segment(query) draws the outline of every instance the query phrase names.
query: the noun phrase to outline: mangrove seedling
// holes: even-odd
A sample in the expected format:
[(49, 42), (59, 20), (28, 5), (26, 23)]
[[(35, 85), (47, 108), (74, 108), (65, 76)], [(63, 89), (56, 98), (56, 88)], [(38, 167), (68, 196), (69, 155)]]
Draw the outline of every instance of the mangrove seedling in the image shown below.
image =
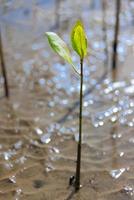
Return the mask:
[(46, 35), (48, 39), (49, 43), (53, 50), (72, 66), (75, 72), (79, 75), (80, 79), (80, 92), (79, 99), (80, 103), (79, 108), (79, 138), (77, 148), (77, 157), (76, 170), (75, 179), (74, 183), (75, 191), (78, 191), (80, 188), (80, 181), (81, 163), (81, 153), (82, 135), (82, 121), (83, 103), (83, 63), (84, 59), (87, 54), (87, 39), (83, 24), (81, 21), (77, 21), (73, 28), (72, 27), (71, 38), (71, 42), (73, 50), (78, 54), (80, 61), (80, 73), (77, 69), (73, 63), (69, 49), (66, 44), (56, 33), (50, 32), (46, 32)]

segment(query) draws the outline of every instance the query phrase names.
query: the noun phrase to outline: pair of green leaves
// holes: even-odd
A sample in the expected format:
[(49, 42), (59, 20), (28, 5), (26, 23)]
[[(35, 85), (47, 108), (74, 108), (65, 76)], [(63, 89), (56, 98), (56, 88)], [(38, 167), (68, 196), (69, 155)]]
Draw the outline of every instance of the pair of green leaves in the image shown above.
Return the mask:
[[(81, 21), (77, 21), (72, 30), (71, 35), (71, 41), (73, 49), (75, 50), (80, 57), (81, 60), (83, 60), (87, 53), (87, 40), (83, 25)], [(46, 32), (46, 35), (48, 39), (49, 43), (53, 50), (57, 53), (66, 61), (72, 66), (75, 71), (75, 72), (79, 74), (79, 73), (74, 64), (73, 63), (70, 52), (66, 44), (56, 33), (52, 32)]]

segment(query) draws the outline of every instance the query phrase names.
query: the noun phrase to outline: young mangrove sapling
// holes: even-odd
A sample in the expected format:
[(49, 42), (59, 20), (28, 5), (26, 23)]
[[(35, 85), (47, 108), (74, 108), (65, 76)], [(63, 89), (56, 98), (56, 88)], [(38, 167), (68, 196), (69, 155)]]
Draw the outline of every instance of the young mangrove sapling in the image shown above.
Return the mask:
[(81, 153), (82, 135), (82, 119), (83, 101), (83, 62), (85, 57), (87, 53), (87, 40), (85, 32), (84, 27), (81, 21), (77, 21), (75, 25), (72, 30), (71, 35), (71, 40), (72, 46), (74, 50), (79, 55), (80, 61), (80, 73), (77, 69), (73, 63), (70, 52), (66, 44), (56, 33), (50, 32), (46, 32), (46, 35), (48, 39), (49, 43), (53, 50), (57, 53), (66, 61), (72, 66), (74, 70), (80, 77), (80, 94), (79, 99), (80, 97), (79, 116), (79, 137), (77, 149), (77, 158), (76, 171), (74, 187), (75, 187), (75, 191), (78, 191), (80, 188), (80, 180), (81, 162)]

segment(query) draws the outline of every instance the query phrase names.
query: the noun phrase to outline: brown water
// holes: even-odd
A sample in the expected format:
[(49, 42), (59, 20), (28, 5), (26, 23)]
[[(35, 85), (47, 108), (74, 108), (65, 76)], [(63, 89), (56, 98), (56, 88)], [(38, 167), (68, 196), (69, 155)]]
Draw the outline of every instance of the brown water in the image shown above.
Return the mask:
[[(93, 87), (92, 92), (88, 91), (84, 100), (83, 125), (82, 161), (81, 178), (82, 189), (77, 194), (73, 194), (73, 188), (69, 186), (69, 177), (75, 174), (76, 160), (76, 154), (78, 135), (78, 111), (79, 79), (68, 66), (61, 62), (60, 59), (51, 52), (43, 35), (45, 30), (52, 26), (47, 23), (49, 17), (48, 13), (54, 14), (50, 7), (45, 14), (43, 8), (33, 3), (33, 9), (32, 14), (27, 17), (23, 15), (13, 18), (14, 13), (21, 13), (24, 7), (29, 7), (23, 2), (19, 1), (18, 4), (7, 5), (2, 23), (2, 29), (6, 61), (10, 86), (11, 96), (10, 101), (2, 97), (0, 101), (0, 200), (63, 200), (67, 199), (84, 200), (134, 200), (134, 101), (133, 97), (134, 85), (134, 77), (132, 73), (133, 61), (133, 41), (128, 39), (133, 32), (132, 26), (128, 31), (124, 31), (120, 38), (122, 46), (120, 48), (120, 68), (118, 76), (121, 82), (112, 83), (105, 75), (105, 80), (100, 82), (100, 84), (96, 84), (104, 72), (103, 61), (103, 49), (100, 44), (101, 33), (91, 32), (98, 34), (88, 35), (93, 39), (90, 45), (94, 51), (96, 56), (90, 56), (90, 68), (85, 64), (85, 92)], [(96, 28), (100, 28), (101, 25), (98, 17)], [(3, 95), (2, 80), (1, 81), (0, 94)], [(68, 41), (68, 38), (62, 29), (62, 33)], [(77, 59), (74, 54), (74, 58), (77, 64)], [(46, 23), (43, 28), (44, 18)], [(63, 8), (66, 7), (63, 3)], [(32, 16), (35, 16), (34, 21)]]

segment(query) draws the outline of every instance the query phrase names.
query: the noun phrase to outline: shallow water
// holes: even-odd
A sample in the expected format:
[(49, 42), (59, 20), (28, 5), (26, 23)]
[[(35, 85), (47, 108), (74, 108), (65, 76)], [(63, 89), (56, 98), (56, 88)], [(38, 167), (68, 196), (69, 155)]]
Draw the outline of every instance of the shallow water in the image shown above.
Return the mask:
[[(100, 30), (101, 24), (101, 12), (97, 11), (97, 15), (92, 16), (92, 13), (88, 13), (89, 2), (87, 1), (83, 7), (83, 17), (87, 25), (87, 29), (92, 27), (88, 33), (91, 42), (89, 42), (92, 49), (92, 53), (85, 63), (85, 72), (84, 88), (85, 96), (84, 100), (83, 125), (82, 164), (81, 182), (82, 187), (79, 193), (73, 195), (73, 188), (68, 186), (69, 181), (69, 177), (75, 174), (76, 158), (76, 152), (78, 136), (78, 112), (79, 80), (72, 70), (56, 56), (50, 50), (44, 37), (44, 31), (56, 28), (54, 25), (54, 17), (48, 22), (49, 15), (54, 16), (54, 5), (51, 7), (45, 4), (42, 6), (42, 1), (31, 1), (28, 5), (23, 1), (6, 1), (8, 2), (1, 1), (5, 9), (1, 8), (1, 22), (3, 39), (5, 51), (5, 56), (8, 73), (11, 95), (10, 101), (1, 97), (0, 105), (0, 200), (61, 200), (65, 199), (86, 200), (93, 199), (102, 200), (134, 200), (134, 133), (134, 100), (133, 96), (134, 88), (134, 76), (132, 72), (133, 62), (133, 47), (134, 43), (133, 32), (133, 27), (128, 23), (131, 12), (128, 13), (123, 10), (121, 29), (127, 25), (128, 29), (123, 31), (120, 37), (119, 60), (119, 70), (117, 79), (114, 83), (111, 81), (109, 73), (105, 73), (105, 65), (104, 42), (102, 42), (102, 32), (96, 30)], [(68, 41), (67, 33), (72, 22), (67, 14), (63, 21), (62, 15), (68, 5), (69, 12), (75, 18), (79, 17), (79, 13), (72, 12), (73, 6), (69, 8), (71, 1), (65, 2), (61, 6), (60, 28), (56, 31), (62, 32), (63, 37)], [(112, 39), (113, 12), (110, 8), (111, 14), (108, 20), (108, 28), (109, 46)], [(2, 78), (0, 80), (0, 94), (3, 95)], [(69, 21), (69, 27), (64, 25), (64, 20)], [(78, 63), (77, 57), (73, 54), (74, 62)], [(97, 23), (95, 27), (92, 23), (92, 20)], [(80, 5), (80, 1), (77, 1), (76, 7)], [(124, 9), (128, 5), (124, 3)], [(87, 24), (89, 19), (90, 25)]]

